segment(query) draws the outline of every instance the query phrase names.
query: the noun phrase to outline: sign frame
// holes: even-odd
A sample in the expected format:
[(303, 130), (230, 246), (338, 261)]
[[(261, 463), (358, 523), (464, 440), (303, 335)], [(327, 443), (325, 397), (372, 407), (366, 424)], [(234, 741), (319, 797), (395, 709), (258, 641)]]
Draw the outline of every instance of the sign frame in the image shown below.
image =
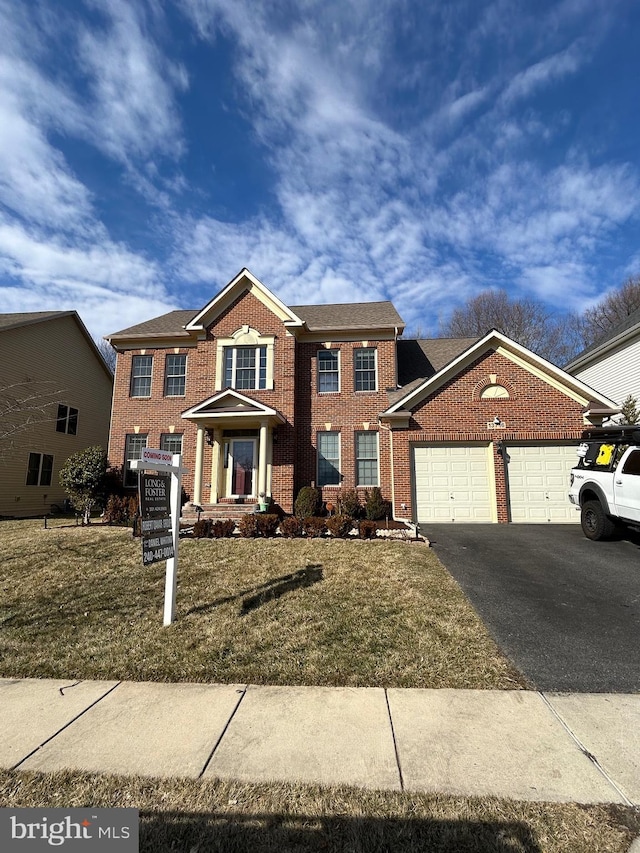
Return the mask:
[[(168, 454), (164, 451), (150, 449), (157, 457), (147, 454), (146, 459), (133, 460), (129, 463), (132, 470), (142, 471), (144, 470), (171, 473), (170, 503), (174, 556), (166, 560), (165, 591), (164, 597), (163, 626), (168, 627), (175, 619), (175, 610), (177, 583), (179, 530), (180, 518), (180, 507), (182, 476), (188, 469), (183, 468), (181, 462), (181, 454), (171, 454), (171, 463), (159, 461)], [(154, 457), (158, 461), (153, 461)]]

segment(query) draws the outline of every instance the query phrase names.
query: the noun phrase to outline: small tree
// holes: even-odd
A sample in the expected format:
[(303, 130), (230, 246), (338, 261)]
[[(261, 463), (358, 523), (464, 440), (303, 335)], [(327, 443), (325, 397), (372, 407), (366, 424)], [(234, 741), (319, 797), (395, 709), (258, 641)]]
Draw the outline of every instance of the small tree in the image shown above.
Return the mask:
[(307, 486), (300, 489), (295, 501), (294, 510), (296, 516), (302, 519), (310, 517), (317, 516), (321, 510), (322, 504), (322, 494), (321, 489)]
[(638, 406), (638, 400), (630, 393), (621, 405), (622, 424), (635, 424), (640, 423), (640, 409)]
[(103, 497), (108, 463), (102, 446), (93, 446), (85, 449), (69, 457), (60, 471), (59, 480), (76, 509), (83, 512), (83, 524), (89, 524), (91, 511), (94, 505)]

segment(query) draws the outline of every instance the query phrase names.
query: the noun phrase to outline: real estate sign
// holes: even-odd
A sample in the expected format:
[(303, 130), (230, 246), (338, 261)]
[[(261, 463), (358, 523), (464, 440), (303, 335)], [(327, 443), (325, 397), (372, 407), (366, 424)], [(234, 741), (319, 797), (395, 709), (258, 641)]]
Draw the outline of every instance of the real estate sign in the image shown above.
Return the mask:
[(174, 540), (170, 501), (171, 487), (171, 475), (158, 472), (154, 473), (140, 472), (139, 481), (139, 491), (142, 541), (143, 563), (145, 565), (169, 559), (174, 557)]

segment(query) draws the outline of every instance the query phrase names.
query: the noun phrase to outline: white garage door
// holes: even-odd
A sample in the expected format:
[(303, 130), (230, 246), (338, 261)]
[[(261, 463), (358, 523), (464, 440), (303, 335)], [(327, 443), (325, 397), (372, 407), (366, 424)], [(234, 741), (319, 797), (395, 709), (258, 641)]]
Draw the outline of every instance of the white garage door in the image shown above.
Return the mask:
[(414, 483), (417, 518), (420, 523), (433, 522), (494, 522), (494, 502), (489, 469), (489, 445), (475, 446), (443, 445), (414, 446)]
[(568, 496), (570, 470), (577, 464), (576, 445), (527, 445), (520, 446), (508, 445), (508, 473), (511, 519), (515, 523), (559, 523), (580, 522), (579, 514), (569, 501)]

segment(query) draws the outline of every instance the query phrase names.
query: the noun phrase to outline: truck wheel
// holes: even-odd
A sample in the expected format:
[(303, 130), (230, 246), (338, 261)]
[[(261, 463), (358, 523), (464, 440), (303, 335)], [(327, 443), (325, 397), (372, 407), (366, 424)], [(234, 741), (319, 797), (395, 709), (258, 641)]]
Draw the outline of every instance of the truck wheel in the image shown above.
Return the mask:
[(610, 537), (614, 532), (616, 528), (615, 522), (607, 515), (599, 501), (595, 500), (585, 502), (581, 511), (581, 524), (584, 535), (589, 539), (596, 541), (601, 539)]

